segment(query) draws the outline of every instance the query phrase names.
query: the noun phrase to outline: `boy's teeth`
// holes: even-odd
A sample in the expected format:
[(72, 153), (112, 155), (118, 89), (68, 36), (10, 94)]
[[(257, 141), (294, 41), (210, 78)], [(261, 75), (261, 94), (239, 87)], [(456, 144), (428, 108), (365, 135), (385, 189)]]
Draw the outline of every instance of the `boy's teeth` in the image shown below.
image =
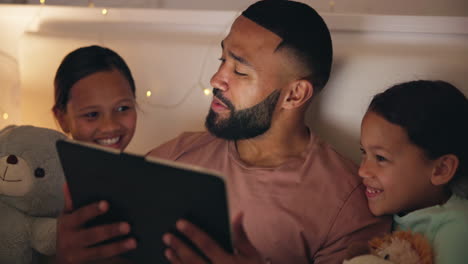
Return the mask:
[(118, 142), (120, 137), (115, 137), (113, 138), (103, 139), (97, 140), (98, 143), (102, 145), (110, 145), (114, 144)]
[(366, 191), (369, 193), (373, 194), (382, 192), (382, 190), (372, 188), (368, 187)]

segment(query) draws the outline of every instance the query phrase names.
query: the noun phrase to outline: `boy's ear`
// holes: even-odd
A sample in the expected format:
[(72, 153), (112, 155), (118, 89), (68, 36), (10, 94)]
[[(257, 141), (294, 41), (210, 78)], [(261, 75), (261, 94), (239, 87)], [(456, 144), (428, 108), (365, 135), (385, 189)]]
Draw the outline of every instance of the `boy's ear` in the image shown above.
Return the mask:
[(53, 111), (55, 117), (64, 133), (68, 134), (70, 131), (69, 125), (66, 117), (66, 113), (62, 110), (60, 110), (56, 108), (54, 108)]
[(283, 101), (283, 108), (288, 109), (292, 109), (297, 108), (303, 105), (312, 97), (313, 93), (313, 86), (310, 81), (303, 79), (292, 82), (286, 91), (286, 94)]
[(459, 164), (459, 160), (457, 156), (452, 154), (447, 154), (440, 157), (436, 160), (435, 167), (434, 167), (431, 179), (432, 184), (437, 186), (438, 185), (443, 185), (448, 183), (454, 176)]

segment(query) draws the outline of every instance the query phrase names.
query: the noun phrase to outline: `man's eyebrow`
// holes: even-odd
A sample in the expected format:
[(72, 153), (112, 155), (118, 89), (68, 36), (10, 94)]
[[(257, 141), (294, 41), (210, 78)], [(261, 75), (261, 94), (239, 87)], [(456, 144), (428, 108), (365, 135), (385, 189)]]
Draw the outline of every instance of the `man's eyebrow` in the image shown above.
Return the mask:
[[(253, 68), (252, 64), (249, 62), (244, 58), (235, 54), (231, 51), (227, 51), (229, 56), (240, 63), (252, 68)], [(221, 44), (222, 49), (224, 50), (224, 41), (222, 41)]]

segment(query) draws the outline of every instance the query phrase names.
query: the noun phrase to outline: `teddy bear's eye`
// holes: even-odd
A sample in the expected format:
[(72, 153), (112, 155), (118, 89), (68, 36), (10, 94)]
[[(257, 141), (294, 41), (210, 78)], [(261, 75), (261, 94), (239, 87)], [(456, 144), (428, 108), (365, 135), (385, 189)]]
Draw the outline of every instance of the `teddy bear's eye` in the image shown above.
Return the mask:
[(390, 259), (390, 255), (388, 254), (387, 253), (384, 257), (385, 260), (389, 260)]
[(35, 171), (35, 176), (39, 178), (43, 178), (45, 176), (45, 172), (43, 168), (37, 168)]
[(9, 155), (7, 159), (7, 163), (13, 165), (17, 164), (18, 162), (18, 160), (16, 156), (14, 155)]

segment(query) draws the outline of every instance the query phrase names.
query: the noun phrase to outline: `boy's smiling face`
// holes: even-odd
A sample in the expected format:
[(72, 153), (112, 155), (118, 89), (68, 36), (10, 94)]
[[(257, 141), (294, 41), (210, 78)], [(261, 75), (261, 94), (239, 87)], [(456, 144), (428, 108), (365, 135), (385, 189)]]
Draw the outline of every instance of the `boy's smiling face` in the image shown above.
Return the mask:
[(360, 165), (359, 174), (363, 179), (366, 190), (369, 208), (374, 215), (394, 214), (407, 213), (419, 209), (434, 205), (435, 198), (439, 200), (440, 186), (434, 186), (430, 180), (435, 167), (435, 162), (427, 158), (422, 149), (410, 142), (406, 132), (403, 128), (388, 121), (374, 112), (367, 112), (362, 121), (361, 128), (361, 134), (362, 160)]

